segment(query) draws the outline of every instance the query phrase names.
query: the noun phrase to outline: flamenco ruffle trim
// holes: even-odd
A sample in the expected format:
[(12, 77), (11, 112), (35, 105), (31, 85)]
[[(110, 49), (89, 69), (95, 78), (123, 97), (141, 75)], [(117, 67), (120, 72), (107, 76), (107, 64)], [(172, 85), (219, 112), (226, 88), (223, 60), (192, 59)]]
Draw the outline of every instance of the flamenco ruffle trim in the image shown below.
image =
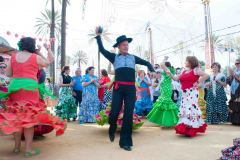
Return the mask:
[(198, 128), (193, 128), (186, 125), (182, 123), (180, 125), (179, 123), (176, 127), (175, 125), (176, 134), (179, 134), (191, 137), (193, 137), (197, 135), (197, 133), (205, 133), (206, 127), (207, 129), (207, 124), (205, 123), (201, 126)]
[(15, 132), (21, 132), (23, 128), (30, 128), (38, 125), (42, 125), (51, 126), (56, 132), (56, 136), (62, 135), (64, 132), (66, 128), (66, 122), (59, 118), (60, 117), (49, 115), (51, 114), (46, 113), (45, 105), (41, 102), (40, 102), (36, 104), (29, 102), (23, 103), (14, 103), (8, 102), (7, 106), (9, 106), (7, 108), (0, 110), (0, 131), (1, 131), (5, 134), (12, 134)]
[(147, 118), (150, 122), (155, 123), (162, 126), (166, 126), (168, 127), (175, 126), (177, 124), (178, 120), (178, 110), (177, 106), (173, 103), (174, 104), (168, 104), (164, 102), (162, 103), (157, 103), (159, 102), (155, 103), (154, 107), (147, 116)]

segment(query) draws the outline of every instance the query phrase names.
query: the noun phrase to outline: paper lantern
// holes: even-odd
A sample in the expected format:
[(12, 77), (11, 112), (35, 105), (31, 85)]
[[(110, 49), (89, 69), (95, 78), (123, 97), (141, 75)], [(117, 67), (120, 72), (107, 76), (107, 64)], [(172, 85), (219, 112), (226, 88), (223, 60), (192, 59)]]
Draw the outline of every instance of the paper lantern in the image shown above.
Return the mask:
[(42, 38), (39, 38), (39, 41), (42, 41)]
[(17, 39), (19, 35), (16, 33), (15, 36)]
[(11, 32), (9, 31), (7, 31), (7, 35), (11, 35)]

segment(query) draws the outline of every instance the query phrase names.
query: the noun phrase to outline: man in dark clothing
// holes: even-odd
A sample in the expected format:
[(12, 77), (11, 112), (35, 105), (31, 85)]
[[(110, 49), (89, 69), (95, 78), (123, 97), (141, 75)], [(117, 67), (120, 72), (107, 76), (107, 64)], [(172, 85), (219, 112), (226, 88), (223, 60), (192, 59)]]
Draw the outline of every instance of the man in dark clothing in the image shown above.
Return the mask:
[(118, 47), (119, 51), (119, 54), (115, 54), (108, 51), (104, 49), (101, 39), (100, 34), (101, 36), (100, 29), (101, 28), (97, 28), (96, 31), (97, 37), (96, 37), (99, 49), (103, 56), (109, 60), (114, 66), (115, 75), (115, 79), (112, 100), (112, 108), (109, 117), (109, 125), (110, 123), (109, 132), (109, 137), (112, 142), (114, 141), (116, 128), (117, 128), (117, 119), (120, 111), (122, 107), (124, 100), (124, 110), (123, 123), (120, 135), (120, 139), (119, 146), (125, 150), (130, 151), (132, 146), (133, 146), (132, 139), (133, 112), (136, 98), (135, 77), (135, 64), (139, 64), (147, 66), (150, 71), (154, 72), (152, 65), (148, 62), (134, 55), (128, 53), (128, 45), (132, 40), (132, 38), (128, 38), (124, 35), (117, 38), (117, 43), (113, 46), (114, 48)]

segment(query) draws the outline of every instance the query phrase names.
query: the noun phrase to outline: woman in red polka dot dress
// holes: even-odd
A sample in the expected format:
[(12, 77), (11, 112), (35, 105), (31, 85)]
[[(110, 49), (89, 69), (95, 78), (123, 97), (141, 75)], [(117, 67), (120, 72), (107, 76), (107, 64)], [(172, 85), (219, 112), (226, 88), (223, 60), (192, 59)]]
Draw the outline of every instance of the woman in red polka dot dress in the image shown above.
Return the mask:
[(180, 80), (181, 85), (182, 89), (182, 95), (181, 104), (179, 110), (179, 119), (178, 123), (175, 128), (177, 134), (193, 137), (197, 135), (197, 133), (204, 133), (206, 129), (207, 125), (206, 124), (201, 117), (202, 114), (200, 109), (198, 105), (199, 95), (198, 86), (203, 82), (208, 79), (208, 75), (199, 69), (199, 64), (197, 58), (194, 56), (187, 56), (185, 64), (186, 70), (183, 71), (181, 75), (177, 76), (177, 77), (169, 73), (171, 77), (175, 80)]

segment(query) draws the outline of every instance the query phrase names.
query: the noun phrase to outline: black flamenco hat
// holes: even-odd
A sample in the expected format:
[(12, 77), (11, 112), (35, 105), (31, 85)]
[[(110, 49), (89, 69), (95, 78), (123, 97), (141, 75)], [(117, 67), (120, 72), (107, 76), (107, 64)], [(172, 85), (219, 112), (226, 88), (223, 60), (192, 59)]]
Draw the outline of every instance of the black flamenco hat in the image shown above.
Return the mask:
[(131, 43), (133, 39), (131, 38), (127, 38), (126, 35), (122, 35), (120, 36), (116, 39), (116, 43), (112, 46), (115, 48), (122, 42), (127, 41), (130, 43)]

